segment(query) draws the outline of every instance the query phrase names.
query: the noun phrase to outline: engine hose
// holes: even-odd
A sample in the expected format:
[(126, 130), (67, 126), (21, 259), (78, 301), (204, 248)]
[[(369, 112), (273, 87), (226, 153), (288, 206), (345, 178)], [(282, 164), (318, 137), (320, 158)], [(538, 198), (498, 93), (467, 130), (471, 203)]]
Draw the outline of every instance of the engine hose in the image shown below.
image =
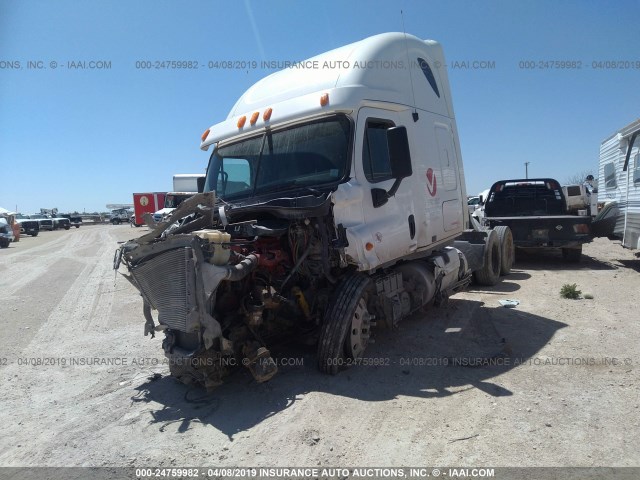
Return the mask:
[(250, 254), (244, 259), (236, 265), (226, 267), (226, 274), (225, 279), (232, 281), (239, 281), (245, 277), (257, 266), (258, 262), (258, 258), (255, 254)]

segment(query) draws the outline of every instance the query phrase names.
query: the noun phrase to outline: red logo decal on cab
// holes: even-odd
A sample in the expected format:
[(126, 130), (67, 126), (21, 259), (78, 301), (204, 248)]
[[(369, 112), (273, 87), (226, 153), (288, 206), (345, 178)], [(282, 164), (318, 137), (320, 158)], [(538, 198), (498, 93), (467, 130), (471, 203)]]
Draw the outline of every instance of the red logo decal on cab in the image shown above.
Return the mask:
[(428, 191), (431, 196), (435, 196), (437, 191), (437, 183), (435, 174), (431, 167), (429, 168), (426, 173), (427, 181), (427, 187)]

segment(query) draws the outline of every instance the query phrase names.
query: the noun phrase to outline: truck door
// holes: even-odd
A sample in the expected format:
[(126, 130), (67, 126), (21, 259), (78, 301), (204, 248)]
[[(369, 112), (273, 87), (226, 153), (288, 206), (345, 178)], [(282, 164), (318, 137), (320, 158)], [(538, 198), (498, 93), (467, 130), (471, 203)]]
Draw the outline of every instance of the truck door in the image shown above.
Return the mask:
[(363, 188), (362, 204), (364, 225), (359, 229), (364, 243), (371, 242), (374, 252), (380, 263), (395, 260), (416, 250), (417, 243), (414, 205), (409, 178), (403, 181), (395, 195), (382, 205), (375, 207), (370, 190), (377, 189), (389, 190), (395, 181), (392, 177), (386, 138), (388, 128), (405, 125), (412, 121), (409, 112), (397, 112), (368, 108), (361, 108), (358, 114), (355, 144), (355, 176)]
[(455, 233), (463, 227), (463, 220), (462, 216), (466, 211), (467, 206), (463, 206), (461, 188), (459, 187), (458, 168), (458, 160), (453, 140), (453, 134), (449, 125), (444, 123), (437, 122), (434, 126), (440, 161), (439, 196), (442, 206), (442, 226), (445, 236)]

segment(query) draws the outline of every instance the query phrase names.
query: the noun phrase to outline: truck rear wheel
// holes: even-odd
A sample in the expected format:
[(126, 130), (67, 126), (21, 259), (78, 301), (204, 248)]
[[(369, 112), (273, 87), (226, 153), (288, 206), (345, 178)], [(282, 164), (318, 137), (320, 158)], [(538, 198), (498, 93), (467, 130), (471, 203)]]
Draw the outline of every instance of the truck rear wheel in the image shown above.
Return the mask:
[(30, 233), (30, 236), (35, 237), (37, 236), (39, 232), (38, 231), (34, 231)]
[(485, 244), (484, 257), (484, 262), (482, 268), (474, 272), (474, 277), (476, 282), (481, 285), (488, 286), (496, 285), (500, 281), (501, 263), (501, 255), (500, 242), (498, 238), (498, 235), (495, 230), (489, 230)]
[(508, 226), (498, 226), (493, 229), (497, 232), (500, 245), (501, 261), (500, 273), (504, 276), (510, 273), (514, 261), (515, 253), (515, 249), (512, 232)]
[(353, 360), (361, 357), (369, 341), (371, 322), (372, 317), (369, 312), (368, 305), (371, 294), (371, 281), (369, 277), (361, 273), (354, 273), (346, 278), (338, 285), (325, 314), (320, 336), (317, 355), (319, 368), (323, 373), (334, 374), (351, 364)]
[(582, 254), (582, 245), (578, 246), (580, 247), (574, 248), (562, 248), (562, 253), (563, 259), (567, 262), (572, 263), (576, 263), (580, 262)]

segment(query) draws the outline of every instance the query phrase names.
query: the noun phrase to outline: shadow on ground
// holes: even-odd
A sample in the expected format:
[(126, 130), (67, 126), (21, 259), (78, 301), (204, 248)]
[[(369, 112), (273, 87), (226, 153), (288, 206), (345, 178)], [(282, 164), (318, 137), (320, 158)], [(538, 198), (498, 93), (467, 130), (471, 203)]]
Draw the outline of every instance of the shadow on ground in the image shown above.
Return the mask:
[(209, 394), (201, 388), (182, 385), (169, 376), (152, 378), (136, 387), (137, 392), (131, 402), (158, 403), (162, 406), (151, 410), (150, 424), (157, 424), (161, 431), (177, 423), (178, 433), (188, 430), (193, 422), (214, 426), (231, 439), (237, 434), (288, 408), (311, 392), (323, 392), (370, 402), (387, 401), (403, 395), (424, 398), (447, 397), (468, 389), (477, 388), (492, 396), (509, 396), (513, 393), (498, 384), (497, 377), (515, 367), (514, 360), (531, 358), (566, 324), (515, 309), (485, 308), (481, 302), (452, 298), (446, 305), (403, 321), (396, 331), (378, 330), (375, 344), (368, 346), (363, 365), (351, 367), (335, 376), (322, 375), (316, 367), (315, 349), (291, 346), (272, 353), (282, 360), (288, 359), (273, 379), (265, 384), (256, 384), (245, 369), (241, 368), (220, 387)]
[(583, 253), (580, 262), (574, 263), (568, 262), (563, 259), (560, 249), (518, 249), (516, 251), (515, 267), (530, 270), (561, 270), (565, 271), (580, 270), (617, 270), (620, 266), (604, 261), (600, 260)]
[(640, 259), (634, 259), (632, 260), (625, 259), (621, 260), (616, 260), (627, 268), (634, 270), (639, 273), (640, 273)]
[(476, 284), (474, 281), (466, 290), (470, 292), (481, 292), (485, 294), (503, 295), (518, 291), (521, 287), (517, 282), (529, 279), (532, 276), (525, 272), (513, 269), (508, 275), (501, 277), (501, 281), (497, 284), (489, 287)]

